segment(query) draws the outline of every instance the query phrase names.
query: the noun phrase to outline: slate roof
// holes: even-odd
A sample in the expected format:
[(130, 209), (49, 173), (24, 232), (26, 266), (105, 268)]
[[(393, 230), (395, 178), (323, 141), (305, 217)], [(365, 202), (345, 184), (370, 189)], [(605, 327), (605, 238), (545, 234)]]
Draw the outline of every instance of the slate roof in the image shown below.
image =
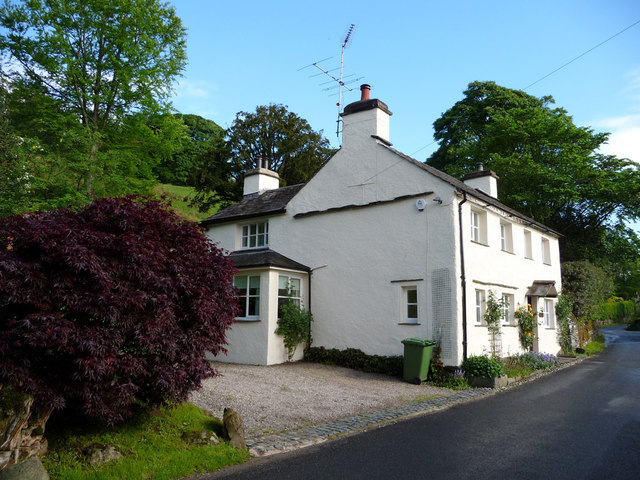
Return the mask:
[(201, 222), (202, 226), (236, 221), (256, 217), (272, 215), (285, 213), (287, 204), (296, 193), (302, 188), (304, 184), (288, 186), (273, 190), (266, 191), (257, 196), (247, 197), (239, 202), (228, 207)]
[(387, 149), (440, 179), (450, 184), (460, 191), (471, 195), (487, 204), (497, 208), (512, 216), (519, 218), (527, 223), (550, 233), (560, 236), (562, 235), (543, 224), (532, 219), (500, 202), (495, 198), (483, 192), (468, 185), (452, 176), (424, 163), (418, 161), (404, 154), (384, 143), (379, 143), (382, 147)]
[(278, 267), (301, 271), (310, 272), (310, 268), (270, 249), (266, 249), (250, 250), (243, 250), (233, 252), (227, 257), (233, 261), (236, 268)]

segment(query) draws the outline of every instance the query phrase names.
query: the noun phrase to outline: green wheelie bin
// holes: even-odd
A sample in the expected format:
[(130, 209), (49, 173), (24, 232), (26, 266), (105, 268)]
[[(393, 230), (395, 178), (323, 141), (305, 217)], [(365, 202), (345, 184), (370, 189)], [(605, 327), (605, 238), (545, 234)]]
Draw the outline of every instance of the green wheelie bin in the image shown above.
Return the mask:
[(419, 384), (427, 379), (432, 352), (432, 348), (436, 343), (435, 341), (417, 338), (409, 338), (401, 341), (404, 345), (403, 374), (403, 379), (410, 383)]

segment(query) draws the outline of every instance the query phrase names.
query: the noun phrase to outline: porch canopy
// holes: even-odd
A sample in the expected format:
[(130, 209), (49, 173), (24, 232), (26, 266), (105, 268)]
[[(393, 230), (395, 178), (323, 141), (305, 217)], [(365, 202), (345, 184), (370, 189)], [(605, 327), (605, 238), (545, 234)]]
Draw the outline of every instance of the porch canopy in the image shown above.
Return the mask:
[(533, 297), (557, 297), (558, 293), (555, 287), (555, 281), (547, 280), (537, 280), (533, 282), (533, 285), (528, 288), (526, 295)]

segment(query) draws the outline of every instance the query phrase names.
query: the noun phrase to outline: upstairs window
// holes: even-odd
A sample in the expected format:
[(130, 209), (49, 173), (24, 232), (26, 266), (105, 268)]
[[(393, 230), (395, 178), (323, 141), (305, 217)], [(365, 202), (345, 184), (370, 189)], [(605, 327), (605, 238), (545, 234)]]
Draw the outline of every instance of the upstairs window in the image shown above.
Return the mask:
[(236, 292), (240, 311), (237, 318), (247, 320), (255, 320), (259, 319), (260, 288), (260, 275), (239, 275), (234, 278), (234, 285), (236, 288)]
[(524, 234), (524, 242), (525, 254), (525, 258), (529, 259), (533, 259), (532, 250), (532, 245), (531, 232), (525, 229)]
[(546, 265), (551, 265), (550, 243), (548, 239), (544, 238), (542, 238), (541, 243), (541, 251), (543, 263), (548, 264)]
[(242, 226), (242, 249), (261, 248), (268, 246), (268, 222), (261, 222)]
[(487, 245), (486, 222), (486, 212), (479, 211), (475, 210), (471, 210), (470, 222), (471, 230), (471, 241)]
[(500, 222), (501, 246), (502, 251), (513, 253), (513, 249), (512, 228), (510, 223), (504, 222)]

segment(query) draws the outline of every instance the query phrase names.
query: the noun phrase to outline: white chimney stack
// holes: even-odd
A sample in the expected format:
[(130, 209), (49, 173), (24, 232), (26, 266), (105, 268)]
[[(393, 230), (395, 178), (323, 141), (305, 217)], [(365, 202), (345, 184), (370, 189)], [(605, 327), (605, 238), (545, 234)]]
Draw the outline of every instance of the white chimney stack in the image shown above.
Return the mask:
[(465, 184), (486, 194), (494, 198), (498, 199), (498, 188), (497, 181), (499, 177), (492, 170), (484, 170), (483, 163), (478, 163), (476, 172), (465, 175), (462, 180)]
[(256, 160), (257, 168), (247, 171), (244, 176), (243, 193), (244, 197), (255, 196), (259, 195), (264, 192), (270, 190), (278, 189), (280, 179), (278, 173), (269, 169), (268, 160), (258, 156)]

